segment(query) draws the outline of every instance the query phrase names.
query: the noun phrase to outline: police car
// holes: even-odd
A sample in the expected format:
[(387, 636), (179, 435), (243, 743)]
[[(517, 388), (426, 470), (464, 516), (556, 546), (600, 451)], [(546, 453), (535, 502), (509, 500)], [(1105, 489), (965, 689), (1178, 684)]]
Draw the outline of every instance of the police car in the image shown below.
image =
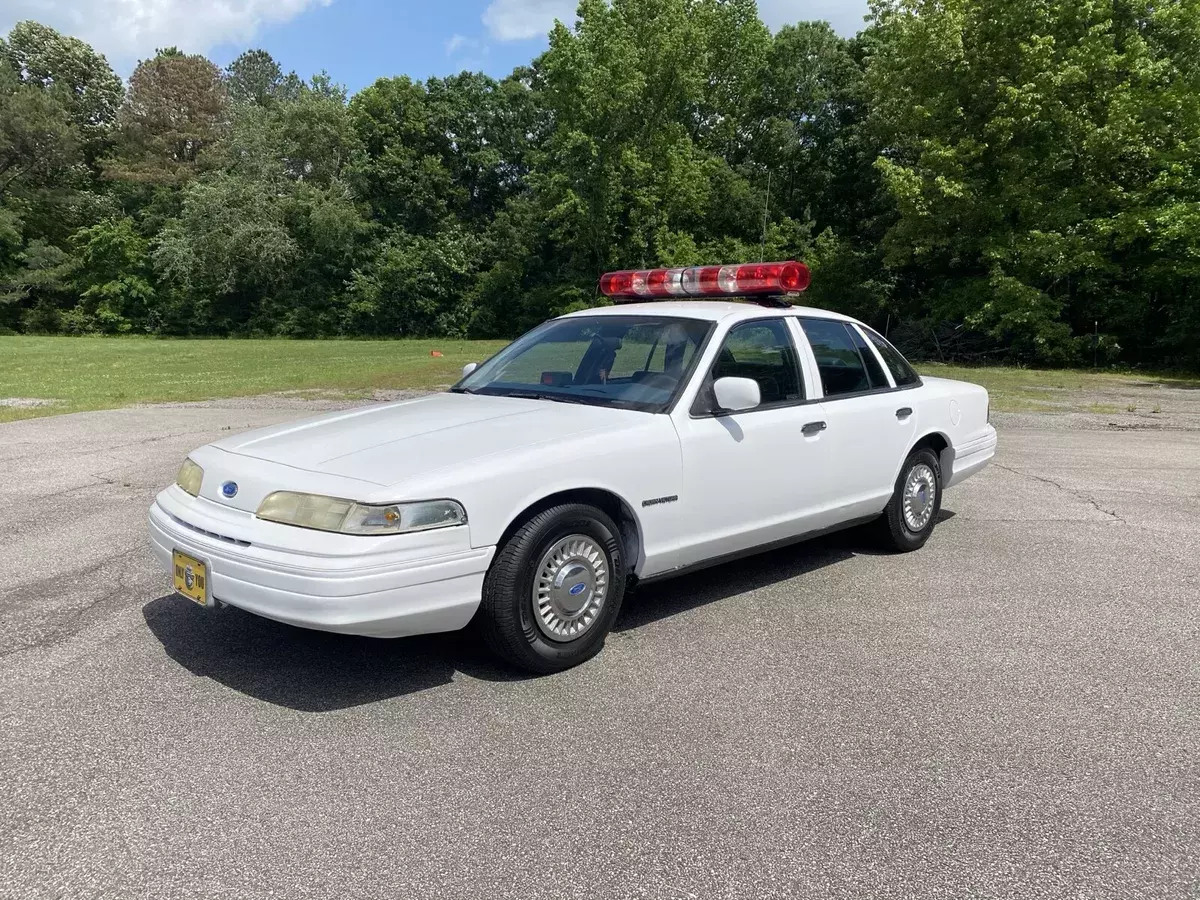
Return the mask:
[(614, 272), (602, 276), (599, 289), (615, 304), (558, 317), (532, 330), (480, 365), (471, 364), (449, 392), (342, 412), (229, 437), (193, 451), (149, 512), (152, 546), (181, 595), (206, 607), (229, 605), (292, 625), (351, 634), (390, 637), (455, 630), (474, 622), (500, 657), (529, 671), (547, 673), (576, 665), (600, 651), (630, 587), (848, 526), (872, 521), (882, 542), (900, 552), (923, 546), (937, 524), (942, 493), (987, 465), (997, 448), (985, 389), (968, 383), (920, 376), (882, 335), (845, 315), (792, 305), (810, 279), (803, 263), (775, 263)]

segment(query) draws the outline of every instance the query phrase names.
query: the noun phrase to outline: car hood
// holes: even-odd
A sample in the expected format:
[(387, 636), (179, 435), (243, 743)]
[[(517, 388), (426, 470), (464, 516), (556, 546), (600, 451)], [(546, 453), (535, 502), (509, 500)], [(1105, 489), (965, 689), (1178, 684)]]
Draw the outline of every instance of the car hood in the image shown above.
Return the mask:
[(224, 451), (296, 468), (389, 486), (447, 468), (592, 431), (612, 432), (642, 422), (647, 413), (586, 405), (492, 396), (444, 393), (404, 401), (369, 406), (281, 425), (254, 430), (216, 442), (214, 446)]

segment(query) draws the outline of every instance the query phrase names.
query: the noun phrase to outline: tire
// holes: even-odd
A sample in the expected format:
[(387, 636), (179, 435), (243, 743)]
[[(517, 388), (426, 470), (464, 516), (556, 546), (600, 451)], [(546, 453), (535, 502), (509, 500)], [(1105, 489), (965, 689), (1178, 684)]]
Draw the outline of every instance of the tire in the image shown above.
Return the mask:
[(568, 502), (537, 513), (520, 525), (500, 548), (485, 578), (477, 624), (488, 647), (500, 658), (514, 666), (537, 674), (549, 674), (576, 666), (600, 652), (620, 609), (626, 582), (625, 560), (618, 527), (606, 513), (589, 505)]
[[(900, 552), (909, 552), (919, 549), (927, 542), (936, 525), (942, 502), (942, 480), (938, 455), (928, 448), (920, 448), (909, 455), (899, 473), (893, 495), (879, 520), (879, 534), (885, 546)], [(914, 509), (906, 514), (905, 505), (906, 493), (913, 478), (917, 480), (913, 497)], [(921, 486), (932, 489), (933, 497), (919, 504)]]

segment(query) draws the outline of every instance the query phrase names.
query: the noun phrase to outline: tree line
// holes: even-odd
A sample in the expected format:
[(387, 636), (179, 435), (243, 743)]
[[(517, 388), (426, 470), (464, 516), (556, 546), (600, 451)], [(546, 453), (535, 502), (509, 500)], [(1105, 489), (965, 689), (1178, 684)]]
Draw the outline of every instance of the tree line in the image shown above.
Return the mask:
[(815, 271), (807, 303), (858, 315), (918, 355), (1055, 364), (1126, 364), (1200, 368), (1200, 5), (1184, 0), (876, 0), (863, 31), (847, 40), (822, 22), (801, 22), (770, 32), (751, 0), (581, 0), (573, 27), (555, 24), (547, 51), (501, 80), (473, 72), (422, 81), (386, 76), (351, 96), (323, 73), (304, 81), (261, 50), (246, 51), (226, 68), (171, 48), (139, 63), (126, 84), (90, 45), (35, 22), (20, 22), (0, 44), (0, 330), (16, 333), (333, 336), (512, 336), (550, 316), (597, 303), (597, 278), (609, 269), (800, 258)]

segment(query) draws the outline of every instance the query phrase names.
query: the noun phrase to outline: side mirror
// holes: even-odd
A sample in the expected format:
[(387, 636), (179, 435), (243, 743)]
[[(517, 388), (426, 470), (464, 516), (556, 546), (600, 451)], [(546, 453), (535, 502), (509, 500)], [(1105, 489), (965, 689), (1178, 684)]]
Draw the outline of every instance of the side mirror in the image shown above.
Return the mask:
[(473, 362), (465, 365), (462, 370), (462, 376), (465, 377), (469, 375), (478, 368), (478, 364)]
[(761, 393), (758, 383), (753, 379), (737, 377), (723, 377), (716, 380), (713, 384), (713, 391), (719, 411), (726, 412), (735, 412), (753, 409), (761, 405)]

